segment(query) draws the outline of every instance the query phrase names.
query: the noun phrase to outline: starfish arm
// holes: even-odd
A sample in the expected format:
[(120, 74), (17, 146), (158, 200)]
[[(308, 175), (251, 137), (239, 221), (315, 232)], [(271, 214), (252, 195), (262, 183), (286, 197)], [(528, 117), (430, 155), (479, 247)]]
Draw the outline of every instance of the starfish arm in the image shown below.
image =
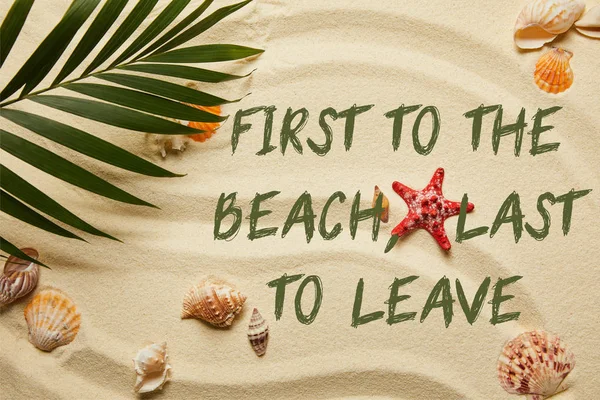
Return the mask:
[[(447, 216), (452, 216), (460, 214), (461, 203), (452, 201), (445, 200), (444, 205), (444, 210), (448, 209), (447, 210)], [(474, 204), (469, 202), (467, 205), (467, 213), (471, 212), (474, 208)]]
[(430, 181), (427, 187), (429, 188), (433, 188), (441, 191), (442, 186), (445, 174), (445, 172), (443, 168), (438, 168), (435, 172)]
[(413, 230), (415, 229), (414, 220), (413, 215), (412, 217), (410, 213), (392, 230), (391, 234), (396, 236), (401, 237)]
[(400, 183), (400, 182), (395, 181), (392, 185), (393, 190), (402, 198), (405, 202), (410, 199), (411, 196), (417, 192), (413, 189)]
[(440, 227), (440, 228), (432, 230), (428, 229), (427, 230), (438, 243), (442, 249), (447, 250), (445, 251), (450, 250), (451, 246), (450, 241), (447, 235), (443, 226)]

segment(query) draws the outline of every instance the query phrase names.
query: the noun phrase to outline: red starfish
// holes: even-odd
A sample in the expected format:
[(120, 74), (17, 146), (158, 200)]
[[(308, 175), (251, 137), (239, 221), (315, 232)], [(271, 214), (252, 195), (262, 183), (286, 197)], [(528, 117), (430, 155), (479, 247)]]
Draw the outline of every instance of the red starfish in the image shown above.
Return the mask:
[[(451, 245), (444, 228), (444, 222), (446, 218), (460, 214), (461, 203), (448, 200), (444, 198), (442, 191), (442, 185), (444, 177), (444, 168), (438, 168), (427, 186), (422, 191), (417, 191), (395, 181), (392, 186), (395, 192), (405, 201), (409, 208), (408, 215), (393, 229), (391, 233), (399, 238), (412, 231), (419, 228), (427, 230), (436, 240), (444, 250), (449, 250)], [(467, 208), (467, 212), (471, 212), (474, 208), (473, 204), (469, 202)]]

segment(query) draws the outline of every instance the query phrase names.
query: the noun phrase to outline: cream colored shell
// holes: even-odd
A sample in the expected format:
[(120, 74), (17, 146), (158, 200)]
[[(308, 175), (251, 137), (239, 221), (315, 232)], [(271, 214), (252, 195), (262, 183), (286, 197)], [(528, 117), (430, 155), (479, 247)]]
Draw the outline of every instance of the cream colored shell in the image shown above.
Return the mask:
[(585, 8), (585, 3), (581, 0), (533, 0), (524, 7), (517, 19), (514, 30), (514, 40), (517, 46), (524, 49), (530, 49), (541, 48), (544, 44), (552, 41), (558, 35), (567, 31), (581, 15)]
[[(0, 306), (8, 304), (30, 293), (36, 286), (38, 282), (40, 273), (38, 265), (29, 261), (21, 259), (15, 256), (9, 256), (7, 260), (2, 274), (0, 277)], [(35, 249), (31, 248), (24, 248), (20, 250), (32, 258), (37, 259), (39, 255)]]
[[(389, 222), (389, 200), (385, 194), (383, 194), (382, 204), (383, 210), (381, 214), (380, 215), (380, 220), (385, 223)], [(378, 197), (382, 192), (378, 186), (375, 186), (374, 191), (374, 195), (372, 203), (372, 207), (375, 207)]]
[(133, 361), (136, 374), (136, 382), (133, 390), (139, 393), (146, 393), (162, 388), (166, 382), (170, 380), (171, 374), (171, 366), (168, 362), (167, 347), (166, 342), (150, 344), (139, 351)]
[(541, 56), (536, 65), (534, 76), (534, 81), (539, 88), (549, 93), (557, 94), (565, 91), (573, 84), (574, 78), (574, 74), (569, 62), (573, 55), (571, 52), (560, 48), (553, 48)]
[(24, 314), (29, 330), (29, 341), (39, 349), (45, 351), (51, 351), (57, 347), (66, 345), (72, 342), (75, 338), (80, 328), (81, 316), (71, 298), (61, 291), (54, 288), (47, 288), (38, 293), (25, 308)]
[(575, 22), (575, 29), (582, 34), (593, 38), (600, 39), (600, 5), (596, 5), (589, 10), (584, 14), (582, 18)]
[(208, 278), (191, 288), (185, 296), (181, 316), (182, 319), (191, 318), (198, 318), (210, 323), (215, 326), (220, 327), (227, 327), (231, 325), (236, 315), (242, 310), (246, 296), (230, 285), (220, 280), (212, 278)]
[(498, 361), (498, 377), (501, 385), (508, 393), (529, 395), (527, 399), (536, 400), (542, 400), (567, 389), (565, 379), (575, 366), (575, 358), (573, 353), (558, 336), (541, 331), (530, 331), (522, 334), (505, 344)]

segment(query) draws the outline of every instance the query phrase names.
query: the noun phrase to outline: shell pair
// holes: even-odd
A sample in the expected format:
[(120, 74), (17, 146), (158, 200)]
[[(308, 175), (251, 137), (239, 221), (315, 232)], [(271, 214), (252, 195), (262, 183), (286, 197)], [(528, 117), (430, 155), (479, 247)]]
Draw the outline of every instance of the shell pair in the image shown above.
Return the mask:
[(565, 379), (575, 366), (575, 358), (572, 352), (558, 336), (542, 331), (530, 331), (522, 334), (505, 344), (498, 361), (498, 378), (503, 389), (512, 394), (528, 395), (528, 400), (543, 400), (567, 389)]
[[(38, 265), (30, 261), (24, 260), (12, 255), (11, 254), (6, 261), (2, 275), (0, 277), (0, 306), (8, 304), (28, 294), (35, 288), (38, 283), (40, 274)], [(37, 259), (39, 256), (38, 252), (32, 248), (22, 248), (21, 251), (33, 259)]]

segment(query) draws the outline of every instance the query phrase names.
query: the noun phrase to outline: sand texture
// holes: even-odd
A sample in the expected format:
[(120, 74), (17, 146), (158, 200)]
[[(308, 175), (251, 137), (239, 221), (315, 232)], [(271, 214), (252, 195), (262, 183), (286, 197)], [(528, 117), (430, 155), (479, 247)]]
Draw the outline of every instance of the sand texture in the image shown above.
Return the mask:
[[(42, 270), (40, 286), (57, 286), (72, 297), (82, 312), (82, 329), (73, 343), (45, 354), (29, 344), (23, 310), (32, 294), (0, 310), (0, 399), (135, 399), (132, 358), (146, 343), (167, 341), (174, 378), (158, 393), (142, 397), (150, 399), (321, 399), (356, 398), (515, 400), (498, 385), (496, 363), (504, 342), (529, 329), (544, 329), (560, 334), (578, 356), (570, 390), (556, 396), (557, 400), (598, 398), (600, 394), (600, 290), (600, 247), (598, 223), (600, 183), (598, 75), (600, 43), (572, 30), (554, 43), (573, 52), (574, 86), (555, 97), (538, 90), (533, 81), (533, 69), (542, 51), (520, 52), (512, 42), (512, 26), (525, 1), (294, 1), (256, 0), (190, 43), (232, 43), (267, 49), (259, 58), (202, 67), (239, 74), (257, 69), (248, 79), (201, 86), (204, 91), (227, 98), (248, 97), (223, 109), (232, 116), (213, 138), (163, 160), (142, 134), (92, 122), (24, 100), (13, 108), (38, 112), (102, 137), (186, 177), (160, 179), (134, 174), (97, 162), (3, 120), (3, 128), (78, 162), (100, 176), (162, 208), (135, 207), (109, 200), (70, 186), (2, 152), (2, 163), (32, 182), (87, 221), (123, 240), (124, 244), (84, 234), (89, 243), (57, 237), (0, 214), (3, 236), (22, 247), (34, 246), (53, 270)], [(438, 166), (445, 168), (444, 194), (457, 202), (467, 193), (476, 210), (467, 217), (467, 228), (491, 225), (503, 201), (513, 191), (519, 192), (525, 220), (538, 228), (543, 223), (536, 209), (537, 196), (548, 191), (558, 196), (572, 189), (595, 189), (574, 204), (571, 231), (565, 238), (561, 231), (562, 206), (549, 207), (553, 222), (547, 239), (538, 242), (525, 233), (516, 245), (510, 224), (504, 225), (492, 239), (487, 235), (456, 244), (456, 216), (445, 223), (453, 248), (447, 255), (425, 231), (418, 231), (400, 241), (390, 253), (383, 253), (392, 228), (404, 217), (408, 207), (390, 188), (395, 179), (417, 190), (425, 186)], [(523, 106), (529, 126), (537, 109), (558, 105), (564, 108), (547, 120), (555, 128), (542, 136), (545, 142), (561, 142), (559, 151), (531, 157), (531, 137), (525, 133), (520, 158), (513, 154), (514, 135), (503, 138), (496, 156), (490, 143), (493, 117), (487, 117), (478, 152), (471, 149), (471, 122), (462, 114), (481, 105), (503, 104), (506, 123), (513, 123)], [(402, 290), (413, 297), (398, 305), (398, 312), (420, 311), (436, 281), (448, 276), (456, 302), (452, 324), (446, 329), (441, 310), (436, 308), (422, 324), (418, 319), (390, 326), (383, 319), (354, 328), (350, 324), (357, 280), (364, 278), (363, 312), (384, 310), (394, 277), (420, 276)], [(244, 310), (229, 330), (219, 330), (197, 320), (180, 320), (181, 303), (186, 290), (208, 273), (231, 281), (249, 297)], [(248, 241), (249, 222), (245, 218), (240, 233), (231, 241), (213, 241), (214, 211), (220, 194), (234, 192), (246, 218), (256, 192), (282, 191), (264, 205), (274, 213), (260, 219), (259, 227), (278, 226), (277, 236)], [(515, 275), (524, 277), (507, 291), (515, 296), (502, 311), (521, 311), (520, 320), (492, 326), (489, 303), (473, 326), (467, 322), (456, 297), (454, 280), (460, 279), (470, 301), (481, 282), (490, 275), (492, 282)], [(383, 114), (403, 104), (436, 105), (442, 121), (438, 143), (427, 157), (414, 152), (411, 135), (412, 114), (395, 153), (391, 144), (392, 121)], [(3, 87), (63, 15), (69, 1), (37, 1), (0, 75)], [(309, 245), (299, 224), (283, 239), (280, 233), (290, 208), (304, 191), (310, 192), (318, 217), (327, 198), (335, 191), (345, 192), (347, 202), (331, 206), (327, 225), (342, 222), (343, 232), (333, 241), (324, 241), (317, 231)], [(297, 322), (293, 300), (299, 282), (289, 286), (282, 318), (274, 321), (275, 290), (265, 284), (285, 274), (319, 275), (323, 283), (323, 305), (311, 326)], [(307, 147), (306, 138), (324, 141), (317, 117), (328, 106), (340, 111), (354, 105), (376, 105), (357, 119), (351, 150), (344, 151), (344, 120), (332, 121), (333, 145), (328, 155), (320, 158)], [(361, 190), (361, 208), (369, 208), (376, 183), (391, 200), (390, 222), (382, 225), (377, 243), (371, 240), (371, 222), (360, 222), (355, 241), (350, 236), (348, 223), (353, 196)], [(233, 116), (238, 109), (274, 105), (273, 152), (261, 157), (263, 115), (248, 117), (253, 129), (242, 135), (235, 155), (230, 148)], [(278, 137), (287, 107), (309, 109), (309, 122), (299, 134), (305, 154), (299, 155), (289, 146), (282, 156)], [(254, 306), (270, 321), (271, 337), (266, 356), (258, 359), (249, 344), (245, 333)], [(66, 59), (62, 59), (39, 87), (50, 84)], [(304, 300), (307, 311), (313, 299), (309, 285)], [(91, 19), (65, 52), (71, 53)], [(12, 2), (2, 1), (0, 14), (3, 18)], [(162, 0), (151, 15), (157, 15), (169, 2)], [(233, 2), (215, 1), (209, 11)], [(53, 94), (75, 95), (61, 88)]]

